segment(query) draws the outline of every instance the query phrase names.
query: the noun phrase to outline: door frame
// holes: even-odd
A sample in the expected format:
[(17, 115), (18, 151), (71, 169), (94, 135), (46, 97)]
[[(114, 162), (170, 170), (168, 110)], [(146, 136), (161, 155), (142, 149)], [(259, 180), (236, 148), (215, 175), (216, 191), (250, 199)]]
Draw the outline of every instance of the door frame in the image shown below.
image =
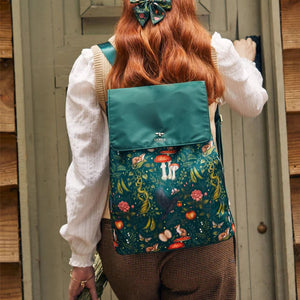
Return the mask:
[(274, 260), (276, 299), (296, 299), (295, 269), (293, 247), (293, 235), (289, 171), (288, 157), (287, 134), (284, 89), (282, 47), (281, 37), (280, 14), (280, 0), (270, 0), (268, 1), (261, 1), (262, 35), (263, 54), (265, 65), (266, 85), (269, 95), (269, 99), (267, 107), (267, 127), (269, 151), (269, 180), (270, 184), (272, 228), (274, 255)]

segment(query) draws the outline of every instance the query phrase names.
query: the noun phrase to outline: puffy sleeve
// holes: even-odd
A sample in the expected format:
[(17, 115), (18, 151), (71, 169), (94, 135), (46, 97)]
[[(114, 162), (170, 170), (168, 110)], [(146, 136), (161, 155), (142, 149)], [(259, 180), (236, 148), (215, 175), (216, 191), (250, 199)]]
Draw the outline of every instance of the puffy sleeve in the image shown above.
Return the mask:
[(261, 112), (264, 105), (268, 98), (266, 90), (262, 87), (263, 79), (261, 74), (257, 69), (254, 62), (244, 58), (241, 58), (235, 49), (232, 42), (227, 39), (221, 38), (220, 34), (214, 32), (211, 43), (217, 52), (218, 66), (219, 70), (224, 80), (225, 84), (224, 100), (232, 109), (244, 116), (251, 117), (255, 117)]
[(69, 82), (66, 100), (66, 120), (67, 128), (72, 155), (72, 161), (67, 171), (65, 191), (66, 192), (67, 224), (63, 225), (60, 230), (61, 236), (70, 243), (72, 254), (69, 265), (83, 267), (92, 265), (93, 261), (93, 256), (97, 244), (101, 237), (100, 226), (100, 222), (106, 203), (108, 188), (109, 177), (108, 160), (109, 152), (108, 129), (106, 115), (101, 109), (96, 99), (93, 57), (91, 49), (84, 49), (74, 64), (69, 77)]

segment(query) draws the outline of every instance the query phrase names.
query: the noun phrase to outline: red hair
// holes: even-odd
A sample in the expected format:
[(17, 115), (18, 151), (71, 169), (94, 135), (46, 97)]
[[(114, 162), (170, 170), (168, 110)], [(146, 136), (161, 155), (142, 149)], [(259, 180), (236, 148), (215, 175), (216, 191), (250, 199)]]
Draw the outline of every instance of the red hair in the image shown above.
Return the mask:
[(209, 34), (200, 24), (197, 19), (196, 13), (195, 0), (172, 0), (172, 10), (166, 12), (166, 16), (162, 21), (155, 25), (153, 25), (150, 19), (142, 29), (135, 16), (133, 10), (134, 4), (130, 4), (129, 0), (124, 0), (123, 7), (123, 12), (116, 29), (115, 34), (115, 41), (117, 54), (115, 62), (107, 78), (107, 88), (113, 89), (118, 88), (174, 83), (192, 81), (204, 80), (206, 83), (208, 99), (210, 104), (215, 99), (222, 96), (224, 89), (224, 84), (220, 74), (212, 62), (211, 53), (211, 38)]

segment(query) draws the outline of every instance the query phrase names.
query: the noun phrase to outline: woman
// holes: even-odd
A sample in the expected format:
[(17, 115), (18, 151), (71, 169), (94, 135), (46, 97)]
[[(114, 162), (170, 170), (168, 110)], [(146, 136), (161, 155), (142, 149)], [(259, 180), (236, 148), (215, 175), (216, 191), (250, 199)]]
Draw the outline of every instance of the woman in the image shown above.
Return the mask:
[[(106, 276), (119, 299), (235, 299), (235, 259), (233, 238), (218, 244), (166, 252), (136, 255), (117, 255), (113, 248), (112, 235), (106, 203), (109, 180), (108, 160), (109, 150), (107, 119), (96, 98), (93, 54), (91, 49), (84, 49), (76, 61), (70, 74), (66, 108), (66, 118), (73, 159), (66, 176), (66, 196), (68, 223), (62, 226), (60, 233), (70, 244), (72, 252), (70, 263), (73, 268), (69, 288), (69, 299), (75, 299), (85, 285), (89, 288), (93, 300), (97, 299), (95, 288), (92, 256), (99, 241), (99, 250)], [(165, 1), (159, 2), (165, 9), (161, 11), (153, 11), (152, 18), (147, 19), (147, 12), (139, 9), (144, 5), (124, 0), (123, 12), (115, 32), (115, 36), (110, 40), (117, 50), (117, 59), (106, 79), (107, 88), (129, 87), (201, 80), (206, 82), (209, 102), (211, 119), (214, 115), (214, 100), (221, 97), (232, 109), (245, 116), (254, 117), (260, 113), (267, 98), (267, 93), (262, 87), (262, 79), (253, 62), (255, 55), (255, 44), (250, 39), (238, 41), (233, 44), (216, 33), (211, 37), (199, 24), (196, 17), (194, 0), (172, 0), (171, 7), (165, 7)], [(218, 61), (218, 71), (213, 64), (211, 57), (211, 46), (216, 50)], [(139, 5), (136, 15), (133, 9)], [(99, 224), (102, 217), (101, 230)]]

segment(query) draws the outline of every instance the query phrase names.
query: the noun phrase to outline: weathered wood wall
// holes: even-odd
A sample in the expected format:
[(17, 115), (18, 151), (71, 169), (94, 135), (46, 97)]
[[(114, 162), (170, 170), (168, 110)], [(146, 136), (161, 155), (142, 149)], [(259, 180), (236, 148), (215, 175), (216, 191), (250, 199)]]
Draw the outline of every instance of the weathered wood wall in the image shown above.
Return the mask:
[[(115, 0), (51, 0), (47, 1), (33, 0), (16, 0), (12, 2), (14, 18), (14, 45), (18, 45), (15, 49), (16, 78), (17, 124), (18, 131), (20, 202), (21, 208), (23, 269), (24, 268), (24, 290), (25, 300), (67, 299), (67, 288), (69, 280), (69, 269), (68, 260), (70, 252), (68, 245), (59, 237), (58, 230), (65, 221), (64, 184), (66, 171), (71, 159), (65, 126), (65, 98), (69, 72), (81, 49), (106, 40), (112, 34), (118, 10), (112, 11), (113, 17), (108, 17), (103, 12), (108, 10), (101, 3), (119, 3)], [(285, 123), (282, 127), (282, 112), (285, 120), (285, 111), (279, 104), (283, 102), (280, 92), (283, 84), (277, 80), (281, 70), (281, 58), (276, 51), (282, 52), (278, 41), (279, 31), (279, 0), (198, 0), (202, 23), (212, 32), (217, 31), (227, 38), (234, 39), (251, 34), (262, 35), (265, 83), (270, 96), (270, 100), (262, 115), (255, 119), (242, 118), (226, 107), (222, 107), (225, 156), (225, 166), (228, 189), (238, 229), (237, 241), (238, 259), (238, 299), (265, 299), (294, 300), (294, 269), (290, 259), (292, 250), (290, 203), (284, 192), (288, 169), (285, 163), (287, 155)], [(269, 227), (265, 234), (258, 233), (257, 226), (262, 221)], [(112, 293), (108, 289), (103, 299), (111, 299)], [(102, 6), (92, 8), (90, 4)]]
[(281, 0), (281, 23), (282, 33), (283, 55), (284, 85), (285, 83), (285, 96), (287, 120), (288, 140), (289, 165), (293, 221), (294, 235), (295, 263), (296, 269), (297, 292), (300, 296), (300, 149), (300, 65), (300, 1), (290, 0)]
[(5, 300), (17, 300), (22, 299), (21, 274), (21, 267), (19, 249), (19, 222), (18, 193), (17, 164), (17, 140), (15, 123), (14, 96), (14, 68), (12, 56), (12, 26), (10, 1), (6, 0), (1, 0), (0, 3), (0, 299)]

